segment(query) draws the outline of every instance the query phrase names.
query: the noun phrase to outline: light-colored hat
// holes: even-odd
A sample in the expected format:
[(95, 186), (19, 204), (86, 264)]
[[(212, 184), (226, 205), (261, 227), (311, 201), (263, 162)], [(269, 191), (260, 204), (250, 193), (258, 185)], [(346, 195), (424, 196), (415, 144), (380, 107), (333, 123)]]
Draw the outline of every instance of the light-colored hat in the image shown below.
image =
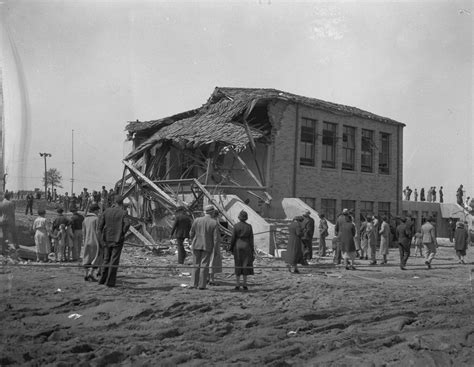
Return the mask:
[(215, 207), (212, 205), (208, 205), (204, 207), (204, 212), (207, 214), (213, 213), (215, 211)]
[(342, 214), (347, 215), (345, 214), (349, 214), (349, 210), (346, 208), (344, 208), (342, 212)]

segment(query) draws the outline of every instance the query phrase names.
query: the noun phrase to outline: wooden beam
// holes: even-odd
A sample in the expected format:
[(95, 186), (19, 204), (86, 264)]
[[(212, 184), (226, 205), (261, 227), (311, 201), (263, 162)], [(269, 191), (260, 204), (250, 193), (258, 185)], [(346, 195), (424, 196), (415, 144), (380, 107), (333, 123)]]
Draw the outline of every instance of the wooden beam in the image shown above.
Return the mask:
[(123, 161), (124, 165), (128, 167), (128, 169), (145, 182), (157, 193), (170, 205), (174, 207), (178, 207), (178, 203), (171, 197), (165, 192), (158, 187), (154, 182), (144, 175), (138, 170), (130, 163), (126, 161)]
[(130, 226), (129, 229), (138, 239), (151, 249), (155, 248), (154, 247), (154, 244), (152, 243), (136, 229), (132, 226)]
[(257, 184), (262, 187), (263, 186), (259, 179), (255, 176), (255, 174), (251, 171), (243, 160), (236, 152), (232, 150), (232, 151), (236, 158), (242, 166)]

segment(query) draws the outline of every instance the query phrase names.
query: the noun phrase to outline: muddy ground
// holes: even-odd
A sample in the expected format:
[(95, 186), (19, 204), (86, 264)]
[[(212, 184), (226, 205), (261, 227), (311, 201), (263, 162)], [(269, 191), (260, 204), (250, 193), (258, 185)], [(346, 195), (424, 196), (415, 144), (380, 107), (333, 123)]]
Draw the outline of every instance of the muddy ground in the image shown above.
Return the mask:
[[(122, 264), (142, 267), (121, 267), (116, 288), (109, 288), (83, 280), (83, 271), (74, 264), (47, 264), (40, 266), (33, 263), (1, 266), (0, 271), (0, 316), (1, 324), (0, 365), (53, 366), (235, 366), (472, 366), (474, 362), (473, 284), (470, 280), (474, 248), (468, 250), (468, 265), (457, 264), (452, 246), (443, 239), (431, 271), (426, 269), (423, 259), (411, 257), (406, 272), (398, 268), (398, 250), (391, 249), (388, 265), (369, 266), (366, 260), (356, 260), (357, 271), (349, 271), (333, 265), (329, 257), (302, 268), (299, 275), (289, 274), (281, 260), (259, 257), (256, 262), (256, 275), (251, 278), (248, 292), (234, 292), (232, 269), (225, 269), (219, 276), (219, 285), (203, 290), (188, 289), (190, 267), (175, 268), (176, 255), (172, 251), (155, 254), (141, 248), (129, 246), (124, 249)], [(224, 265), (231, 266), (233, 260), (225, 254)]]

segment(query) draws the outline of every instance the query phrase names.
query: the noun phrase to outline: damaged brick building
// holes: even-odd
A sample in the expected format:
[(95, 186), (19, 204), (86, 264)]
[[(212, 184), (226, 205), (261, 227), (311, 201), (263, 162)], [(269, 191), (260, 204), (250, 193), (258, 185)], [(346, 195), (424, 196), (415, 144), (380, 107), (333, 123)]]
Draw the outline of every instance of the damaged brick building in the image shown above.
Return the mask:
[(220, 197), (230, 195), (237, 198), (263, 218), (285, 218), (289, 214), (282, 203), (287, 199), (299, 199), (319, 213), (324, 213), (331, 222), (344, 207), (353, 209), (356, 216), (372, 213), (395, 215), (401, 211), (403, 134), (405, 124), (352, 107), (296, 95), (273, 89), (233, 88), (216, 87), (209, 99), (202, 107), (157, 120), (129, 122), (127, 126), (128, 137), (133, 143), (133, 149), (126, 157), (122, 188), (123, 192), (135, 201), (136, 216), (156, 218), (184, 203), (194, 209), (201, 209), (202, 199), (213, 202), (217, 205), (231, 224), (235, 221), (218, 202)]

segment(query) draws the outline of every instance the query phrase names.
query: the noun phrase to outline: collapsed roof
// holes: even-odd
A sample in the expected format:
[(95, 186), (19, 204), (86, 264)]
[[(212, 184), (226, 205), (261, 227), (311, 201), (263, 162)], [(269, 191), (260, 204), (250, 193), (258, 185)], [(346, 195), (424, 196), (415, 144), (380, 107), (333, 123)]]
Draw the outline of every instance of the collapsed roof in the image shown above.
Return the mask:
[(292, 94), (274, 89), (236, 88), (230, 88), (216, 87), (209, 99), (202, 107), (157, 120), (128, 122), (126, 129), (131, 139), (137, 133), (147, 138), (124, 159), (136, 159), (145, 151), (163, 141), (171, 141), (183, 147), (196, 147), (214, 142), (233, 147), (237, 151), (242, 150), (252, 139), (257, 140), (265, 136), (265, 132), (248, 125), (246, 119), (256, 105), (273, 101), (284, 101), (304, 105), (337, 114), (353, 116), (404, 126), (402, 123), (353, 107)]

